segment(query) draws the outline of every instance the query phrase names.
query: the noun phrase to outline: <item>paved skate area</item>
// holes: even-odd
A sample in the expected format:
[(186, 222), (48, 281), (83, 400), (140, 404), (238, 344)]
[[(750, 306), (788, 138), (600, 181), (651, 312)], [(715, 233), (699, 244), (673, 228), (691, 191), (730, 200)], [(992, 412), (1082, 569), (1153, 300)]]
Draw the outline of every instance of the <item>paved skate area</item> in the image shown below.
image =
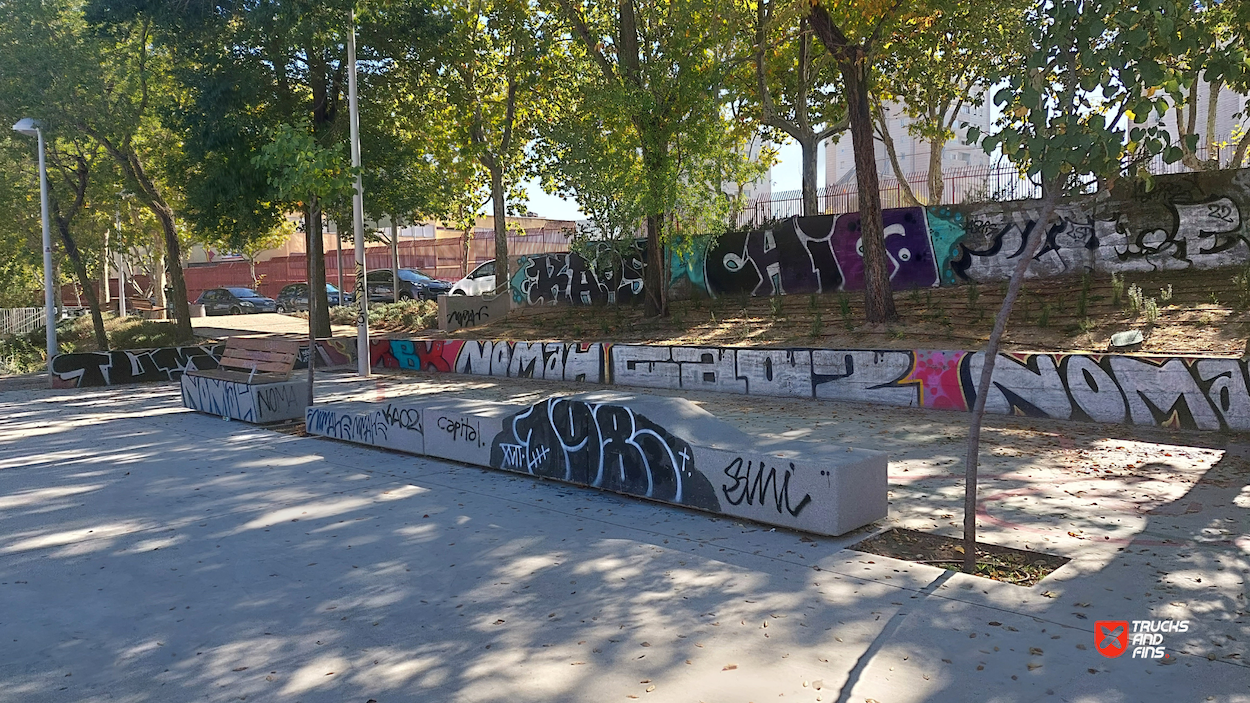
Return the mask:
[[(0, 701), (630, 701), (880, 701), (1250, 701), (1250, 469), (1235, 436), (989, 417), (983, 450), (981, 537), (988, 541), (1069, 556), (1073, 561), (1030, 589), (843, 549), (874, 530), (897, 525), (958, 535), (965, 414), (831, 403), (706, 395), (689, 397), (743, 430), (889, 451), (891, 519), (843, 538), (815, 538), (590, 490), (319, 439), (292, 436), (184, 411), (175, 384), (58, 391), (35, 389), (0, 392)], [(318, 400), (382, 399), (407, 394), (455, 393), (459, 397), (531, 402), (554, 393), (585, 391), (587, 386), (390, 374), (366, 381), (321, 375)], [(1093, 646), (1095, 620), (1188, 619), (1189, 632), (1165, 636), (1172, 663), (1101, 656)]]

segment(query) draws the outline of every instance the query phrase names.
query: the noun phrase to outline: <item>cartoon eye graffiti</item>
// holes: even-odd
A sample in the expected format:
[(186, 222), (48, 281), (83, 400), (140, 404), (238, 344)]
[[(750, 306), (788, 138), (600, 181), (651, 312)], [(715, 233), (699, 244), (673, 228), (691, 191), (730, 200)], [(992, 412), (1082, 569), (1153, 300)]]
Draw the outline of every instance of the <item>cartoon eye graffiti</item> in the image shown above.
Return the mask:
[(897, 256), (899, 260), (903, 262), (907, 262), (911, 260), (912, 255), (909, 249), (904, 247), (900, 249)]
[(857, 239), (856, 246), (856, 251), (862, 258), (864, 254), (863, 245), (863, 241), (862, 237)]
[(725, 255), (723, 258), (723, 265), (725, 269), (731, 272), (736, 272), (742, 269), (745, 263), (742, 257), (736, 254), (731, 253)]

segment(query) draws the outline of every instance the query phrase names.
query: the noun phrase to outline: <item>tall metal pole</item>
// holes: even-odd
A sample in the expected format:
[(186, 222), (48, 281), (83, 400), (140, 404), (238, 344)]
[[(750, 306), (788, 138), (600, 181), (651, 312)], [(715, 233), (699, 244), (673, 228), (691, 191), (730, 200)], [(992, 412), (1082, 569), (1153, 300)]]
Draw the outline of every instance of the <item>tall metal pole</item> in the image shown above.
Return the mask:
[(355, 192), (353, 196), (353, 226), (355, 250), (355, 291), (358, 307), (357, 325), (358, 331), (357, 350), (359, 375), (367, 378), (370, 374), (370, 348), (368, 334), (368, 295), (366, 282), (363, 209), (363, 185), (359, 169), (361, 165), (357, 84), (354, 8), (349, 10), (348, 63), (351, 158), (352, 165), (357, 171), (355, 181)]
[(45, 285), (46, 331), (46, 347), (50, 383), (52, 378), (52, 360), (57, 352), (56, 311), (53, 289), (54, 283), (49, 213), (49, 197), (45, 158), (45, 144), (42, 129), (36, 129), (39, 153), (38, 158), (40, 177), (42, 228), (43, 262)]

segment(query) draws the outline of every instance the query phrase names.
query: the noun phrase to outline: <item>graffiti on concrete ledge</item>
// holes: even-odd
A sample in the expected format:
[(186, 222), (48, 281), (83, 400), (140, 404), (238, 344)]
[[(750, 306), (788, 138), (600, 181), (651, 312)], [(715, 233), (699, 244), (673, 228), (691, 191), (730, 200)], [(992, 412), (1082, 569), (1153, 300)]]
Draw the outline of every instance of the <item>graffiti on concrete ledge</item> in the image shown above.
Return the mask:
[(493, 439), (490, 466), (718, 512), (720, 505), (712, 482), (695, 467), (694, 452), (688, 443), (628, 407), (610, 404), (593, 404), (571, 399), (548, 399), (504, 421), (504, 429)]
[(53, 383), (58, 387), (87, 387), (176, 380), (188, 369), (214, 369), (225, 345), (198, 345), (151, 349), (72, 353), (54, 356), (52, 362)]
[[(486, 376), (586, 382), (611, 385), (849, 401), (968, 411), (976, 398), (974, 384), (985, 360), (982, 352), (925, 350), (748, 349), (712, 347), (442, 340), (377, 340), (370, 346), (374, 366)], [(1104, 354), (1031, 354), (1002, 353), (995, 369), (986, 408), (989, 412), (1047, 418), (1212, 430), (1250, 430), (1250, 382), (1246, 362), (1234, 358), (1164, 357)]]

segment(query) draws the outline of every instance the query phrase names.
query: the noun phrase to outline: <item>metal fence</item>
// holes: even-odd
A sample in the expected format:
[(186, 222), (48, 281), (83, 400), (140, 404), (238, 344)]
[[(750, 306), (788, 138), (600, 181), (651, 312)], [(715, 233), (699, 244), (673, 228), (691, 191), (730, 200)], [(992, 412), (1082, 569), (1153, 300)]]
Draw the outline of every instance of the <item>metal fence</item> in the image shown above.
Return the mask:
[(0, 337), (12, 335), (28, 334), (44, 327), (44, 308), (27, 307), (23, 308), (0, 309)]
[[(454, 281), (463, 277), (466, 265), (469, 270), (494, 258), (494, 232), (480, 228), (470, 233), (467, 263), (461, 238), (434, 238), (401, 239), (398, 246), (399, 267), (404, 268), (417, 268), (434, 277)], [(183, 270), (189, 299), (194, 302), (204, 290), (227, 286), (252, 287), (252, 281), (247, 262), (232, 261), (190, 266)], [(307, 255), (300, 253), (259, 262), (255, 266), (260, 283), (258, 289), (263, 295), (274, 296), (287, 284), (306, 281)], [(530, 230), (527, 234), (508, 236), (508, 251), (511, 256), (568, 251), (569, 234), (561, 230)], [(351, 293), (354, 289), (355, 263), (354, 249), (349, 243), (340, 251), (332, 247), (325, 252), (327, 283), (338, 285), (341, 271), (344, 290)], [(384, 245), (368, 245), (365, 251), (366, 270), (390, 269), (391, 264), (390, 248)]]
[[(954, 167), (943, 172), (943, 186), (941, 198), (935, 204), (957, 204), (971, 202), (1016, 200), (1040, 197), (1040, 189), (1011, 166)], [(739, 224), (743, 226), (801, 215), (803, 211), (802, 191), (781, 191), (753, 201), (739, 217)], [(859, 211), (857, 184), (852, 182), (821, 187), (817, 192), (817, 207), (821, 214), (837, 214)], [(908, 205), (903, 187), (896, 177), (883, 175), (879, 180), (882, 208), (904, 207)], [(907, 181), (917, 199), (926, 203), (930, 203), (930, 191), (927, 173), (906, 175)]]
[[(1016, 167), (1007, 164), (944, 169), (942, 197), (931, 203), (927, 173), (908, 174), (906, 178), (917, 200), (930, 205), (941, 205), (1035, 199), (1042, 197), (1040, 187), (1022, 175)], [(753, 200), (738, 217), (738, 226), (748, 226), (803, 214), (802, 191), (781, 191)], [(1194, 158), (1167, 164), (1160, 154), (1143, 164), (1147, 172), (1158, 175), (1192, 172), (1214, 165), (1220, 168), (1233, 168), (1231, 162), (1235, 156), (1235, 145), (1211, 146), (1197, 149)], [(851, 182), (821, 187), (817, 192), (817, 207), (820, 214), (839, 214), (859, 211), (857, 184)], [(907, 207), (903, 187), (892, 173), (882, 173), (879, 182), (882, 208)]]

